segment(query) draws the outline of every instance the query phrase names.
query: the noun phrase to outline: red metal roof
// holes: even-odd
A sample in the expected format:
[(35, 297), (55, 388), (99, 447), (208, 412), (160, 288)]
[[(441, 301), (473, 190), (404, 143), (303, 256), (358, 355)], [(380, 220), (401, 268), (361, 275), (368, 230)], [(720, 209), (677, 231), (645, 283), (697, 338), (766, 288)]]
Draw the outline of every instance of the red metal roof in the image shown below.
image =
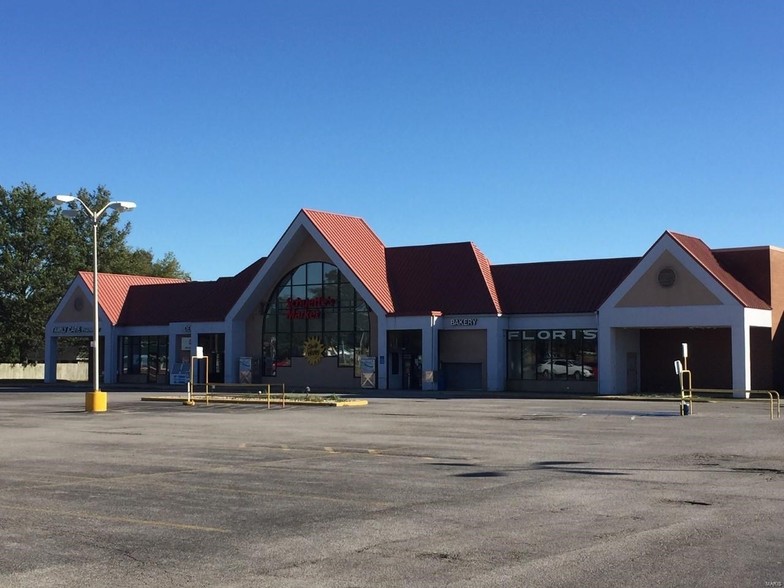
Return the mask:
[(447, 314), (494, 314), (500, 312), (489, 264), (485, 256), (470, 242), (390, 248), (386, 252), (389, 281), (396, 315), (429, 315), (431, 311), (437, 310)]
[(664, 232), (671, 237), (718, 281), (721, 285), (743, 305), (750, 308), (765, 309), (770, 309), (770, 305), (755, 294), (734, 276), (727, 271), (718, 260), (713, 251), (700, 239), (683, 234), (668, 231)]
[(502, 312), (492, 273), (491, 263), (480, 249), (476, 245), (472, 243), (472, 247), (476, 256), (478, 262), (490, 296), (492, 300), (497, 314)]
[(739, 248), (716, 250), (712, 250), (714, 255), (722, 266), (767, 304), (772, 305), (773, 296), (772, 289), (775, 279), (772, 275), (772, 246), (762, 246), (761, 247)]
[(385, 256), (386, 247), (362, 218), (306, 209), (303, 212), (351, 270), (362, 282), (385, 311), (391, 314), (395, 309), (389, 286)]
[(503, 312), (507, 314), (594, 313), (637, 264), (641, 258), (606, 259), (498, 265), (491, 268)]
[[(181, 279), (117, 274), (109, 274), (98, 272), (99, 305), (113, 325), (116, 324), (124, 307), (130, 288), (137, 286), (149, 286), (165, 284), (180, 284), (186, 281)], [(93, 272), (81, 271), (78, 275), (85, 283), (89, 291), (93, 292)]]
[[(305, 215), (388, 314), (423, 316), (437, 310), (445, 314), (542, 314), (595, 312), (642, 258), (628, 258), (492, 265), (478, 247), (470, 242), (386, 248), (362, 218), (304, 209)], [(130, 326), (163, 325), (175, 322), (221, 322), (258, 273), (267, 258), (261, 258), (235, 276), (208, 282), (188, 282), (176, 279), (110, 274), (99, 274), (100, 300), (102, 308), (113, 324)], [(739, 255), (738, 250), (712, 251), (700, 239), (667, 231), (662, 237), (668, 235), (746, 307), (769, 309), (770, 305), (742, 283), (743, 273), (737, 271), (746, 258), (752, 260), (750, 255)], [(80, 272), (79, 276), (91, 291), (93, 275), (89, 272)], [(755, 262), (764, 262), (764, 257), (756, 254)], [(736, 269), (732, 274), (724, 268)]]
[(124, 308), (117, 323), (125, 326), (164, 325), (175, 322), (210, 322), (223, 321), (230, 310), (258, 272), (266, 259), (261, 258), (233, 277), (226, 277), (213, 281), (162, 284), (130, 288)]

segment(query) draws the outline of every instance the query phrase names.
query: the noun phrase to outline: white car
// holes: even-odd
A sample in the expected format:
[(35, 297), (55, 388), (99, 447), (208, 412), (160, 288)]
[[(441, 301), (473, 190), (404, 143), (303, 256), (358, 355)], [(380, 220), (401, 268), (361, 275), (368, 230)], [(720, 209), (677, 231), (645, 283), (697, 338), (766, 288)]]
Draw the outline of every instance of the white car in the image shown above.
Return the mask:
[(549, 378), (551, 373), (554, 377), (565, 376), (568, 378), (580, 379), (593, 377), (593, 370), (588, 366), (580, 365), (571, 360), (556, 359), (549, 362), (540, 363), (537, 368), (537, 372), (542, 375), (545, 379)]

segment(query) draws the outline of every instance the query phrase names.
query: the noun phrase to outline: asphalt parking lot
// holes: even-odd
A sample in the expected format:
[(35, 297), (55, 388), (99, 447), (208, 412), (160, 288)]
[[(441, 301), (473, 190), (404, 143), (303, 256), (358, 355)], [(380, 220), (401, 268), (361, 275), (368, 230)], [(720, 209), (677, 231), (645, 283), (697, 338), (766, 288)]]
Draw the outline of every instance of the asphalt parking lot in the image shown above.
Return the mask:
[(766, 403), (740, 400), (698, 404), (693, 416), (679, 417), (677, 403), (599, 400), (371, 398), (367, 407), (332, 408), (217, 405), (193, 407), (140, 401), (140, 392), (111, 392), (107, 414), (84, 414), (83, 393), (0, 393), (0, 587), (83, 586), (370, 587), (633, 586), (784, 586), (784, 420), (769, 420)]

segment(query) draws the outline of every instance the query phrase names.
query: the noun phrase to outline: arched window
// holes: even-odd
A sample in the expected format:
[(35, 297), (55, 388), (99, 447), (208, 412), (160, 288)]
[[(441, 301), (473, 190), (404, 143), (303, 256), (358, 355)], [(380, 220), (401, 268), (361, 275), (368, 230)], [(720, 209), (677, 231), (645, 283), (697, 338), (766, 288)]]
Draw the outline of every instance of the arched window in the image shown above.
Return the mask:
[(291, 366), (292, 357), (304, 357), (305, 342), (317, 339), (323, 347), (322, 356), (327, 360), (333, 358), (337, 366), (358, 367), (359, 357), (370, 353), (370, 320), (368, 307), (352, 286), (333, 264), (322, 262), (309, 262), (296, 268), (283, 278), (268, 301), (265, 313), (263, 332), (263, 375), (272, 376), (277, 375), (277, 369)]

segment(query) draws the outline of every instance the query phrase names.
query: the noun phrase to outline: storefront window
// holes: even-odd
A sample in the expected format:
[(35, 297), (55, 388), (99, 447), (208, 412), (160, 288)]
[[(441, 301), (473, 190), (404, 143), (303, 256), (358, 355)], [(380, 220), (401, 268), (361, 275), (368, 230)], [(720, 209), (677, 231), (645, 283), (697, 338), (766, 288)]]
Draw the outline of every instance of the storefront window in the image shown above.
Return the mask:
[(141, 379), (151, 383), (168, 381), (168, 336), (126, 336), (120, 338), (120, 376), (142, 376)]
[(511, 380), (521, 379), (526, 380), (552, 380), (581, 379), (595, 380), (597, 376), (597, 329), (559, 329), (557, 330), (520, 330), (507, 332), (507, 378)]
[(323, 346), (322, 357), (334, 357), (338, 366), (359, 368), (359, 356), (370, 354), (370, 310), (353, 287), (334, 265), (322, 262), (311, 262), (298, 267), (283, 279), (271, 297), (265, 313), (262, 347), (264, 355), (263, 368), (264, 375), (275, 376), (280, 368), (290, 367), (292, 357), (304, 357), (306, 342), (316, 339)]

